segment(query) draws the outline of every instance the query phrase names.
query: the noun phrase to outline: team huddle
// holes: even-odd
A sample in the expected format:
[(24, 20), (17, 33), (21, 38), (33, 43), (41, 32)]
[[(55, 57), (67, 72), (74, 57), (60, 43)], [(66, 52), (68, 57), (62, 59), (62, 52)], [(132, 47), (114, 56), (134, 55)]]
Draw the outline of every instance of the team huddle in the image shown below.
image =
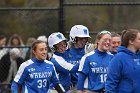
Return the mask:
[(140, 81), (140, 51), (139, 53), (140, 45), (140, 32), (136, 29), (129, 29), (122, 31), (121, 35), (114, 33), (105, 30), (98, 33), (94, 44), (88, 42), (90, 37), (88, 27), (81, 25), (75, 25), (71, 28), (69, 38), (70, 36), (69, 42), (62, 33), (58, 32), (52, 33), (48, 38), (48, 45), (50, 49), (52, 54), (48, 61), (46, 60), (48, 52), (47, 46), (46, 42), (40, 40), (36, 40), (32, 45), (31, 50), (32, 48), (33, 57), (26, 61), (21, 64), (15, 77), (11, 85), (12, 93), (19, 93), (19, 87), (22, 86), (22, 93), (139, 93), (140, 89), (139, 87)]

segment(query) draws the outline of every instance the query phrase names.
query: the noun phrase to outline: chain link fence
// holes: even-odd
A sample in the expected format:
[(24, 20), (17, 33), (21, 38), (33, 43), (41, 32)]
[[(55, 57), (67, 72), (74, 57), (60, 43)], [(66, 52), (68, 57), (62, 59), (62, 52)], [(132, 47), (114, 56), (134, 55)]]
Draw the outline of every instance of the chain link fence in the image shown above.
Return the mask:
[(130, 28), (134, 28), (139, 29), (140, 27), (138, 18), (139, 20), (140, 16), (140, 2), (138, 2), (130, 0), (126, 2), (125, 0), (120, 0), (122, 1), (116, 0), (110, 1), (108, 0), (105, 2), (101, 0), (100, 1), (92, 0), (75, 0), (77, 1), (71, 0), (65, 0), (64, 5), (64, 28), (68, 35), (71, 27), (76, 24), (82, 24), (88, 27), (90, 31), (91, 35), (91, 41), (94, 42), (96, 34), (100, 31), (105, 30), (107, 30), (113, 32), (121, 33), (122, 30)]
[(1, 8), (4, 9), (0, 11), (0, 12), (2, 15), (0, 17), (5, 20), (1, 20), (4, 22), (0, 22), (0, 24), (3, 24), (0, 27), (2, 31), (4, 31), (3, 33), (7, 35), (7, 37), (10, 37), (11, 35), (16, 33), (20, 35), (23, 39), (25, 42), (28, 38), (29, 37), (38, 37), (40, 35), (45, 35), (47, 36), (53, 32), (59, 31), (58, 30), (59, 26), (58, 24), (59, 20), (58, 11), (57, 9), (39, 8), (21, 8), (3, 8), (5, 9)]

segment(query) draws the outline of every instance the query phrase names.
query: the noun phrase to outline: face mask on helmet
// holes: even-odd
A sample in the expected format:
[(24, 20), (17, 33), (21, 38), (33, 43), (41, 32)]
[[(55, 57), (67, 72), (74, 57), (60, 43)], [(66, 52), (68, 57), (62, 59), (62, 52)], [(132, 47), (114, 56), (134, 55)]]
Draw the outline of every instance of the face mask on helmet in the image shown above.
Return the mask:
[(64, 40), (66, 40), (66, 39), (62, 33), (58, 32), (54, 33), (52, 33), (48, 38), (48, 44), (51, 50), (54, 51), (55, 51), (55, 49), (54, 45), (55, 45)]
[(89, 35), (89, 31), (87, 27), (82, 25), (76, 25), (72, 27), (70, 31), (70, 41), (73, 42), (76, 40), (76, 37), (91, 37)]

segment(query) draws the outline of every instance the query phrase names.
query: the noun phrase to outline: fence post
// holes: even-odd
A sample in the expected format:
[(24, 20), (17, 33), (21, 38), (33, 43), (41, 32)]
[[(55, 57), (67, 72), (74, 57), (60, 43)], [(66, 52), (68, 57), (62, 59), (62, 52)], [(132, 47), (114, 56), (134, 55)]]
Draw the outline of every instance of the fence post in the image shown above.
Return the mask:
[(64, 0), (59, 0), (59, 32), (63, 33), (64, 31), (64, 5), (63, 7), (64, 3)]

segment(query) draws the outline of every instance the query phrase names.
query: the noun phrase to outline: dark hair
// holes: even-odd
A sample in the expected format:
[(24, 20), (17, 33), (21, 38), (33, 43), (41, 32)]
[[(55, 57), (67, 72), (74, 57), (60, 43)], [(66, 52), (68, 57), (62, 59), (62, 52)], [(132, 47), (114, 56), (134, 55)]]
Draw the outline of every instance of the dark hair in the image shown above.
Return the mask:
[(111, 32), (111, 37), (120, 37), (120, 35), (119, 34), (115, 32)]
[(139, 30), (135, 29), (126, 29), (128, 30), (123, 30), (121, 36), (121, 43), (122, 41), (121, 45), (127, 47), (129, 44), (130, 39), (132, 41), (134, 41), (137, 36), (137, 35), (139, 32)]
[(37, 45), (41, 43), (45, 43), (46, 42), (39, 40), (37, 40), (33, 42), (31, 48), (33, 49), (31, 50), (36, 50)]
[(1, 40), (7, 37), (3, 35), (0, 35), (0, 40)]

